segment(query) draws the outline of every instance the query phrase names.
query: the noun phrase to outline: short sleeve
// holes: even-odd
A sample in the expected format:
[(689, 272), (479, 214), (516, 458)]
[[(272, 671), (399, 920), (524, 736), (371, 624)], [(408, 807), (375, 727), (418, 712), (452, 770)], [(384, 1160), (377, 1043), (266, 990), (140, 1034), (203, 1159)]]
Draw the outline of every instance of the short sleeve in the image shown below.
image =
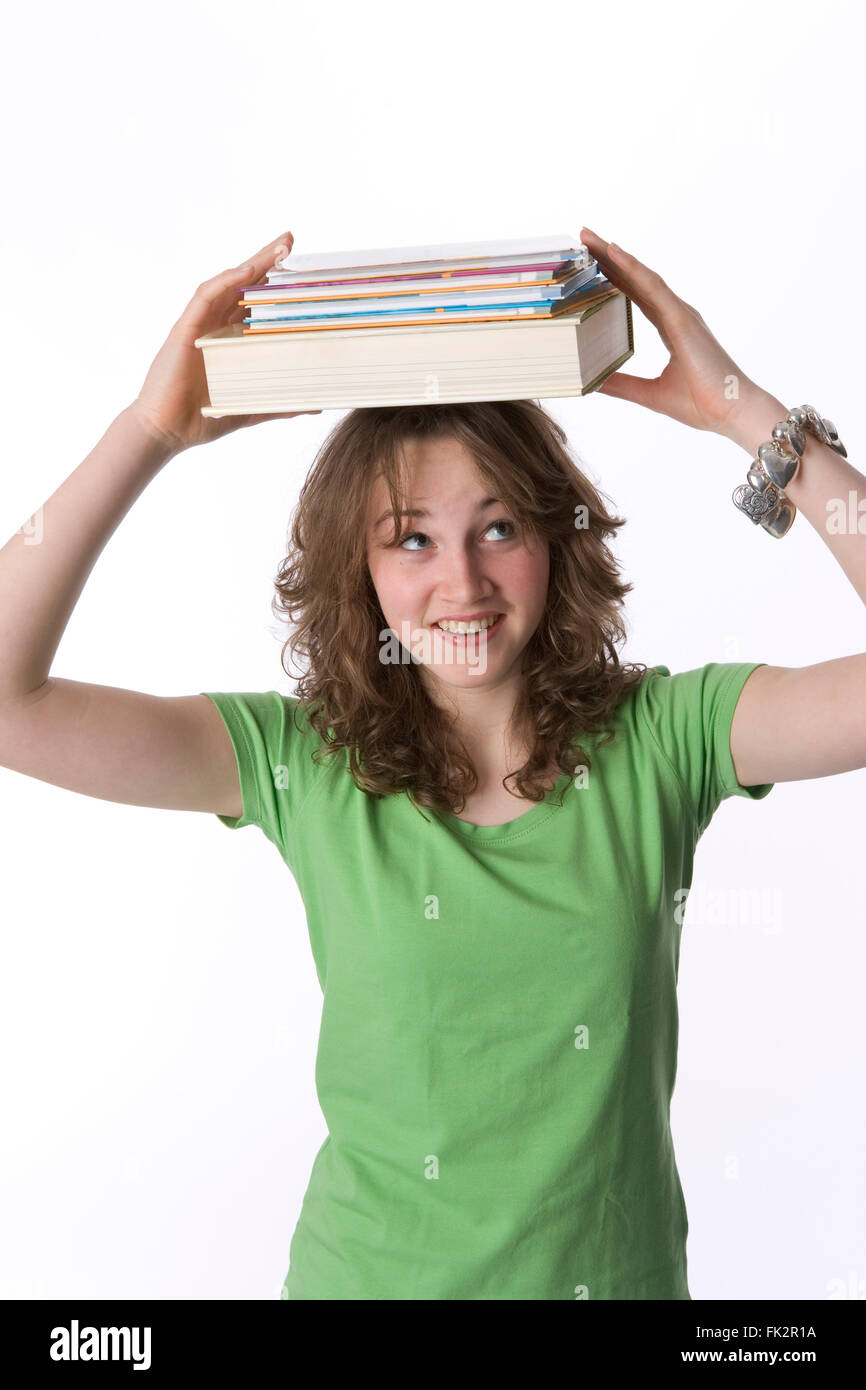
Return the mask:
[(773, 783), (742, 786), (737, 779), (730, 747), (730, 737), (734, 713), (746, 680), (757, 667), (766, 663), (712, 663), (672, 676), (666, 666), (652, 667), (639, 688), (638, 709), (646, 727), (676, 774), (702, 832), (721, 802), (732, 795), (746, 796), (754, 800), (763, 798), (773, 789)]
[(203, 692), (217, 708), (227, 729), (236, 756), (243, 813), (238, 818), (219, 814), (217, 818), (230, 829), (257, 825), (285, 856), (292, 828), (313, 785), (318, 769), (311, 756), (313, 749), (322, 742), (310, 729), (304, 718), (296, 719), (299, 701), (276, 691), (243, 693)]

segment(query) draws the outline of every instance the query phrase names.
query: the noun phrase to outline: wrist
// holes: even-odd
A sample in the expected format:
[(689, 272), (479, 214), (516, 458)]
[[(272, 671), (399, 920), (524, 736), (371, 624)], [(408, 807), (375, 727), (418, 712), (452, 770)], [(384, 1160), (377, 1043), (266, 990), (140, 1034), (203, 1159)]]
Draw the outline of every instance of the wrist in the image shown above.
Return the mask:
[(726, 423), (723, 433), (753, 457), (761, 444), (771, 439), (774, 426), (786, 418), (790, 407), (786, 406), (769, 392), (758, 391), (744, 400), (732, 414)]
[(129, 427), (137, 433), (149, 463), (157, 467), (161, 467), (172, 458), (182, 452), (185, 446), (174, 436), (157, 425), (136, 398), (121, 413)]

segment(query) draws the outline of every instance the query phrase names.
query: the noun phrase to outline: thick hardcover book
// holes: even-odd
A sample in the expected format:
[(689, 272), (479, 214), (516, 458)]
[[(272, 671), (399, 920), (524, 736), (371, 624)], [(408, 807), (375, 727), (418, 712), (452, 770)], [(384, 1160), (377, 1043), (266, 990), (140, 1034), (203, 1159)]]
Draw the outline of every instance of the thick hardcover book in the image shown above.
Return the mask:
[(450, 402), (578, 396), (590, 393), (634, 353), (631, 301), (612, 286), (604, 296), (556, 318), (352, 329), (245, 335), (239, 322), (194, 340), (203, 353), (210, 401), (201, 414), (211, 416)]

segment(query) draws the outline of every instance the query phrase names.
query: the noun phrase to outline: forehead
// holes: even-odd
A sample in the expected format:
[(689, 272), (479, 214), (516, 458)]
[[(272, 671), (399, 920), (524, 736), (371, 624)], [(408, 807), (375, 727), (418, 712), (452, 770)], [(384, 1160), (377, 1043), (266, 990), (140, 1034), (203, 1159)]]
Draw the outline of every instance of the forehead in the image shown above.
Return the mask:
[[(478, 493), (490, 491), (477, 467), (475, 459), (462, 441), (451, 436), (427, 439), (409, 438), (402, 445), (407, 467), (408, 505), (443, 511), (453, 506), (474, 504)], [(368, 516), (375, 519), (391, 505), (385, 475), (380, 472), (374, 475), (368, 509)]]

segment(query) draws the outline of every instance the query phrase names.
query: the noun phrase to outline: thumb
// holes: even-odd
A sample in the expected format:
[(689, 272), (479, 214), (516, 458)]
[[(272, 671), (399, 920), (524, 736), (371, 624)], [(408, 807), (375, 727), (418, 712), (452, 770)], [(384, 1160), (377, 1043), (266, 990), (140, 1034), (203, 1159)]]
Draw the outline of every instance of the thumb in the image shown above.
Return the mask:
[(250, 414), (238, 418), (238, 427), (252, 426), (274, 420), (295, 418), (301, 415), (323, 413), (320, 409), (312, 410), (285, 412), (272, 412), (257, 414)]
[(651, 409), (657, 409), (657, 398), (658, 378), (650, 379), (639, 377), (621, 372), (616, 372), (609, 376), (598, 389), (603, 393), (641, 405)]

